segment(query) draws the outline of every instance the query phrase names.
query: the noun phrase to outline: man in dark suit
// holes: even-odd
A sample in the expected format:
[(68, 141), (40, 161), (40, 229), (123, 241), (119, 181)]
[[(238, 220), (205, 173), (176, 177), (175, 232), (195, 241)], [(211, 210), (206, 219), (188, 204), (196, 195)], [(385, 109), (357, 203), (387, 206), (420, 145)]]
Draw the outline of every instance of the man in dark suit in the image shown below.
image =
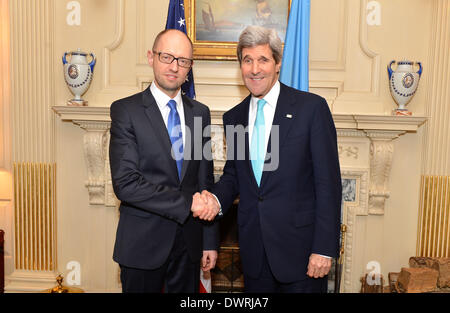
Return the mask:
[[(113, 258), (121, 267), (122, 292), (199, 292), (200, 261), (205, 272), (215, 266), (219, 241), (216, 226), (193, 217), (191, 211), (202, 207), (199, 191), (210, 189), (213, 182), (212, 158), (206, 154), (211, 151), (209, 135), (203, 136), (203, 132), (210, 124), (210, 113), (208, 107), (181, 94), (181, 88), (192, 65), (192, 43), (185, 34), (177, 30), (165, 30), (157, 36), (152, 50), (148, 52), (148, 61), (154, 72), (154, 81), (145, 91), (117, 101), (111, 105), (111, 121), (110, 163), (114, 191), (121, 204)], [(197, 149), (205, 151), (206, 155), (193, 155)], [(195, 132), (196, 127), (202, 131)]]
[[(227, 141), (227, 160), (220, 181), (213, 187), (212, 194), (205, 191), (201, 194), (210, 203), (210, 209), (217, 213), (220, 207), (224, 214), (239, 194), (238, 226), (240, 253), (243, 267), (245, 290), (249, 292), (327, 292), (327, 275), (331, 266), (331, 258), (338, 256), (340, 223), (341, 181), (336, 132), (331, 113), (325, 100), (316, 95), (291, 88), (279, 82), (278, 78), (281, 64), (282, 44), (275, 31), (255, 26), (250, 26), (241, 34), (238, 46), (238, 57), (244, 82), (251, 94), (242, 102), (224, 114), (223, 119)], [(193, 215), (211, 220), (211, 214), (198, 211)]]

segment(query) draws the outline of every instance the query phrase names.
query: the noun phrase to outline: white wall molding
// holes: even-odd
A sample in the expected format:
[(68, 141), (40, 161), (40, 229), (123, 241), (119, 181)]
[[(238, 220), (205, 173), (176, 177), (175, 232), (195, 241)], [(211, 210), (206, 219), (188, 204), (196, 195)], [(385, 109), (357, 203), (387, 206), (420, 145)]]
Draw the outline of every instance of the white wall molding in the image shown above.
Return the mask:
[(110, 66), (111, 68), (110, 59), (111, 53), (119, 47), (122, 42), (124, 37), (125, 27), (125, 0), (116, 0), (116, 24), (115, 22), (116, 27), (115, 36), (112, 42), (103, 48), (103, 81), (103, 88), (108, 91), (114, 87), (110, 85)]
[[(331, 59), (323, 60), (312, 55), (311, 54), (310, 65), (311, 70), (318, 70), (345, 71), (346, 61), (347, 38), (348, 30), (348, 20), (349, 2), (346, 0), (339, 0), (333, 5), (337, 5), (338, 9), (336, 13), (337, 17), (337, 21), (331, 21), (337, 23), (329, 26), (332, 27), (336, 27), (337, 31), (338, 45), (333, 47), (336, 51), (336, 59), (332, 60)], [(312, 6), (315, 5), (313, 1)]]
[(368, 41), (368, 25), (366, 17), (367, 17), (367, 8), (368, 0), (361, 0), (360, 3), (361, 8), (360, 15), (359, 43), (362, 50), (368, 57), (372, 59), (371, 86), (371, 91), (374, 95), (379, 96), (380, 92), (379, 87), (380, 83), (380, 79), (381, 61), (380, 55), (373, 50), (369, 48)]

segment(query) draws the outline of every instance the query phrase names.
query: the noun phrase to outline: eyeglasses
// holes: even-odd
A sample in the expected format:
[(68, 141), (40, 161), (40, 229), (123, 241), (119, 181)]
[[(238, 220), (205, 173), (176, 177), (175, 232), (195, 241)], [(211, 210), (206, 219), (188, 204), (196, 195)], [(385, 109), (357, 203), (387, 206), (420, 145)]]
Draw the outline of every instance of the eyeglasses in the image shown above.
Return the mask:
[(156, 54), (159, 56), (159, 61), (166, 64), (170, 64), (175, 60), (177, 60), (177, 63), (180, 67), (189, 68), (192, 66), (193, 60), (191, 59), (179, 57), (177, 58), (170, 54), (162, 52), (158, 52), (154, 51), (152, 52)]

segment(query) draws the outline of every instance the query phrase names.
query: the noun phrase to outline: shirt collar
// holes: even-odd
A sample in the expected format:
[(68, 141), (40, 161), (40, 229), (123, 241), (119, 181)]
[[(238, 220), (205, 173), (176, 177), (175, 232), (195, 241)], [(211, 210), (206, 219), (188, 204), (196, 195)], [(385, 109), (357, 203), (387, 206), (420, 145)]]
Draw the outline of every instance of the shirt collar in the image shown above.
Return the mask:
[[(274, 85), (271, 89), (263, 98), (266, 102), (266, 106), (267, 104), (273, 108), (275, 108), (277, 103), (280, 92), (280, 82), (277, 80)], [(251, 98), (251, 105), (256, 107), (257, 106), (257, 102), (260, 98), (257, 98), (252, 95)]]
[[(161, 90), (157, 86), (154, 81), (153, 81), (150, 87), (151, 92), (157, 103), (157, 104), (160, 109), (164, 109), (167, 105), (167, 103), (173, 98), (171, 98)], [(175, 100), (177, 104), (177, 108), (178, 108), (182, 105), (181, 88), (180, 89), (176, 95), (173, 99), (174, 100)]]

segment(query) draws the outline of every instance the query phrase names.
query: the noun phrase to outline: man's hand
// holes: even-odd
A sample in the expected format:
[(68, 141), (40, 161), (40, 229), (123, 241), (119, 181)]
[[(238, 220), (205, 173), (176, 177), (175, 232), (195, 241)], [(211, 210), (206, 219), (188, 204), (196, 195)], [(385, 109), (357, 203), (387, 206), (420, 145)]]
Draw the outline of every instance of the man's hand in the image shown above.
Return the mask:
[(215, 250), (205, 250), (203, 251), (202, 264), (202, 271), (208, 271), (214, 268), (215, 266), (218, 255), (218, 252)]
[(192, 203), (191, 210), (194, 214), (196, 216), (195, 214), (199, 215), (198, 214), (204, 210), (207, 205), (207, 201), (204, 200), (204, 198), (202, 198), (200, 193), (198, 193), (198, 192), (193, 195), (193, 199)]
[(317, 278), (321, 278), (328, 274), (329, 271), (331, 267), (331, 258), (329, 258), (316, 254), (312, 253), (309, 259), (308, 269), (307, 276)]
[(198, 193), (194, 194), (193, 199), (191, 210), (194, 217), (198, 217), (203, 220), (212, 221), (219, 212), (220, 211), (220, 207), (216, 199), (212, 194), (205, 190), (204, 190), (201, 195)]

